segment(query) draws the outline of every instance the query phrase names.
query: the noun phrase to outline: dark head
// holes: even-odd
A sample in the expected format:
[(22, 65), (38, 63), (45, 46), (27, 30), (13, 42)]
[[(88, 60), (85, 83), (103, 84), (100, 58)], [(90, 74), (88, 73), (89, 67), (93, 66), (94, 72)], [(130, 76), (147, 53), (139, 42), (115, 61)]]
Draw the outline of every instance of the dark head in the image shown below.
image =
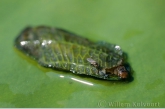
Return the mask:
[(129, 76), (129, 74), (125, 67), (126, 66), (119, 66), (115, 69), (117, 73), (117, 74), (119, 77), (119, 78), (123, 79), (127, 79)]

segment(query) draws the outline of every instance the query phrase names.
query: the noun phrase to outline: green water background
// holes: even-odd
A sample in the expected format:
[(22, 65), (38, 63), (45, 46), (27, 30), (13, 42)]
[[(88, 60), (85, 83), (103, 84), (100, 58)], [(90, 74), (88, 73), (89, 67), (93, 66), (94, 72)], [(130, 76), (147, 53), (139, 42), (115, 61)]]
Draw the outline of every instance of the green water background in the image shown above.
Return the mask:
[[(165, 107), (165, 86), (164, 88), (165, 81), (165, 0), (33, 0), (0, 0), (0, 107), (145, 107), (144, 103), (155, 103), (155, 105), (147, 107)], [(122, 48), (129, 56), (128, 61), (135, 72), (133, 73), (134, 80), (128, 83), (124, 82), (104, 81), (92, 78), (78, 76), (70, 73), (48, 69), (41, 67), (34, 61), (15, 50), (13, 46), (14, 40), (23, 28), (27, 26), (37, 26), (40, 25), (44, 25), (62, 28), (86, 37), (94, 41), (98, 41), (102, 40), (107, 42), (119, 44)], [(83, 81), (90, 83), (90, 85), (88, 84), (80, 83)], [(81, 82), (74, 81), (76, 80), (81, 80)]]

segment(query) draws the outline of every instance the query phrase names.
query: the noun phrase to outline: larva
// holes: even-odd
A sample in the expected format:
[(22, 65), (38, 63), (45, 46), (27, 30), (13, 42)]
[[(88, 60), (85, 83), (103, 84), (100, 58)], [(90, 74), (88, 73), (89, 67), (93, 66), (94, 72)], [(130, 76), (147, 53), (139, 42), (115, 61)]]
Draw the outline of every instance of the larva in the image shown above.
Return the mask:
[(27, 55), (31, 57), (37, 61), (40, 65), (46, 67), (50, 67), (54, 69), (58, 69), (70, 71), (76, 74), (83, 74), (109, 80), (119, 80), (128, 78), (129, 74), (123, 64), (123, 53), (120, 47), (120, 46), (117, 45), (104, 42), (93, 42), (87, 39), (69, 32), (61, 29), (50, 27), (42, 26), (38, 26), (40, 27), (29, 27), (23, 30), (20, 34), (15, 40), (15, 47)]

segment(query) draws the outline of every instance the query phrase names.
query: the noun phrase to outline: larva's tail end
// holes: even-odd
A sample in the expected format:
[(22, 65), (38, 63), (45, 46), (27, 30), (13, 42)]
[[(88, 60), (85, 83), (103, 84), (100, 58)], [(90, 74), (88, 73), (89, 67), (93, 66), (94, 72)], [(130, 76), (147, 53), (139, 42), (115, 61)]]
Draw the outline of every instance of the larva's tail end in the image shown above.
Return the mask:
[(17, 36), (14, 42), (14, 47), (18, 48), (16, 49), (21, 49), (21, 43), (20, 42), (24, 40), (25, 35), (31, 30), (31, 27), (29, 26), (30, 27), (26, 27), (18, 36), (18, 38)]

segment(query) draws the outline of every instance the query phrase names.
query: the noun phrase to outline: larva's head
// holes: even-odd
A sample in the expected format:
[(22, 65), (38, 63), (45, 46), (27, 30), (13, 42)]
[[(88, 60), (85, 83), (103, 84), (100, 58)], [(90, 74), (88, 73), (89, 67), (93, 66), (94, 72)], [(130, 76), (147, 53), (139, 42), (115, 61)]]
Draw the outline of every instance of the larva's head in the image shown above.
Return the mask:
[(97, 69), (96, 72), (97, 75), (98, 73), (98, 77), (101, 78), (109, 80), (117, 80), (128, 79), (129, 75), (129, 73), (126, 69), (125, 66), (121, 65), (113, 68), (104, 68), (100, 67), (98, 63), (94, 60), (91, 58), (87, 58), (87, 61), (91, 63), (91, 65)]
[(127, 79), (129, 75), (128, 71), (126, 70), (125, 66), (118, 66), (115, 70), (116, 74), (118, 75), (120, 79)]

